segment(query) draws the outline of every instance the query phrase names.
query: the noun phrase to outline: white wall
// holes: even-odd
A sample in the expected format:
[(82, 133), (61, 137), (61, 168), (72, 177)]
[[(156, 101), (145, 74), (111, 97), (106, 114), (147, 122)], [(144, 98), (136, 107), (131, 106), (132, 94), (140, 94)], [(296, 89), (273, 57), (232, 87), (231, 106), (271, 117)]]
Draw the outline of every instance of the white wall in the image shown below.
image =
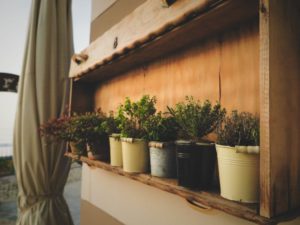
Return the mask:
[[(183, 198), (175, 195), (121, 176), (112, 173), (98, 168), (92, 168), (83, 163), (82, 177), (81, 198), (87, 201), (127, 225), (197, 225), (201, 224), (206, 225), (253, 225), (254, 223), (229, 215), (219, 211), (215, 210), (209, 215), (196, 211), (187, 204)], [(286, 225), (300, 225), (300, 217), (296, 220), (279, 224)]]
[(91, 168), (84, 163), (82, 173), (82, 191), (81, 198), (89, 202), (112, 216), (127, 225), (190, 225), (209, 224), (213, 225), (218, 224), (227, 225), (231, 225), (235, 224), (240, 225), (251, 225), (255, 224), (232, 216), (219, 211), (214, 210), (215, 215), (207, 215), (194, 210), (187, 204), (183, 198), (129, 179), (98, 168)]
[(118, 0), (93, 0), (92, 4), (93, 6), (92, 10), (92, 14), (91, 19), (93, 20), (103, 13), (104, 12), (112, 5)]

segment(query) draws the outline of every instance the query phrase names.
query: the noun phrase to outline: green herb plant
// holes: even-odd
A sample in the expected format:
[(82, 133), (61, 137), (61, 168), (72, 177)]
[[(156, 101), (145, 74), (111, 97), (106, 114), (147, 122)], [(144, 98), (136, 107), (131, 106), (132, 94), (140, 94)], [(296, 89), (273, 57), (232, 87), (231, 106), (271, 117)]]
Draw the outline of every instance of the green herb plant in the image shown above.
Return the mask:
[(144, 126), (143, 126), (149, 117), (155, 114), (156, 110), (155, 106), (156, 102), (156, 98), (148, 95), (144, 95), (139, 101), (133, 102), (127, 97), (124, 104), (119, 106), (118, 111), (117, 120), (120, 121), (119, 127), (121, 131), (121, 137), (139, 138), (146, 139), (146, 132)]
[(62, 140), (65, 141), (72, 142), (83, 151), (86, 144), (90, 145), (92, 150), (95, 143), (102, 138), (108, 137), (103, 123), (106, 119), (106, 116), (100, 109), (95, 112), (88, 112), (83, 114), (79, 114), (75, 113), (71, 116), (64, 115), (58, 118), (52, 119), (45, 123), (40, 126), (40, 131), (41, 135), (49, 140), (54, 141)]
[(186, 97), (185, 102), (181, 102), (176, 104), (174, 108), (168, 107), (169, 112), (175, 119), (180, 128), (179, 131), (179, 137), (185, 139), (189, 139), (196, 142), (204, 141), (205, 136), (211, 133), (216, 129), (218, 125), (223, 119), (225, 117), (226, 111), (218, 102), (213, 106), (209, 100), (207, 100), (202, 103), (198, 100), (197, 101), (192, 97)]
[(119, 118), (115, 117), (114, 116), (114, 112), (112, 111), (110, 111), (109, 116), (103, 121), (102, 125), (106, 133), (110, 135), (113, 134), (119, 134), (121, 132), (119, 127), (121, 122), (120, 122)]
[(176, 140), (177, 136), (178, 126), (175, 120), (175, 118), (165, 114), (164, 116), (162, 112), (157, 113), (157, 114), (150, 116), (144, 124), (144, 128), (146, 132), (146, 139), (150, 141), (167, 142)]
[(218, 144), (232, 146), (259, 146), (259, 138), (260, 134), (259, 127), (259, 117), (248, 112), (243, 112), (239, 113), (237, 110), (233, 110), (230, 116), (226, 117), (223, 122), (217, 130), (218, 137), (217, 142)]
[(74, 115), (71, 120), (71, 125), (70, 129), (73, 129), (74, 133), (74, 138), (77, 142), (81, 143), (85, 143), (89, 145), (92, 152), (95, 153), (95, 147), (96, 143), (108, 137), (104, 123), (106, 120), (106, 116), (100, 109), (95, 112), (87, 112), (83, 114), (74, 114)]

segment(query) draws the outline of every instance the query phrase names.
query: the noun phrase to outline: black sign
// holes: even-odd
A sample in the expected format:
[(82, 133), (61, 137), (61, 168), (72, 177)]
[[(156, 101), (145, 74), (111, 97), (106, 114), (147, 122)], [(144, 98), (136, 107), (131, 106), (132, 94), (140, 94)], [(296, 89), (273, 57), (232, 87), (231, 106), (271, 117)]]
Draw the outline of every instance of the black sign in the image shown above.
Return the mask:
[(0, 73), (0, 93), (1, 91), (6, 92), (17, 92), (17, 88), (19, 79), (19, 76), (12, 74), (4, 73)]

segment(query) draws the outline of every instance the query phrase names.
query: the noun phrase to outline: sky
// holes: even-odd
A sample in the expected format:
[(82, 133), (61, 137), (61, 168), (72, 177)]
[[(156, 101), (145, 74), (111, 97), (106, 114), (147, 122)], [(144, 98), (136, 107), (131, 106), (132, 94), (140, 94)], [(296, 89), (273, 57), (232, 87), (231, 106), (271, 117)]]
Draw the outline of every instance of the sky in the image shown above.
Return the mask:
[[(0, 72), (5, 72), (20, 75), (22, 68), (23, 58), (26, 40), (29, 17), (31, 4), (31, 0), (1, 0), (0, 3)], [(73, 0), (72, 10), (73, 16), (73, 22), (74, 42), (75, 52), (79, 52), (83, 49), (88, 46), (89, 42), (91, 14), (91, 0)], [(13, 93), (0, 92), (0, 143), (11, 143), (12, 139), (13, 127), (17, 102), (17, 94)]]

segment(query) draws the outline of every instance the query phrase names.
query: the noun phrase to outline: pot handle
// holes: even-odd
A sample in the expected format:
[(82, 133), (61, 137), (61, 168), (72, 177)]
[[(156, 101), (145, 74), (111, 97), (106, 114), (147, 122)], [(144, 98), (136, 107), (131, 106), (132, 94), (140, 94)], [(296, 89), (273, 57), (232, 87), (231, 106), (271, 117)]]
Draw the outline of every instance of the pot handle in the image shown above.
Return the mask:
[(207, 214), (211, 214), (209, 215), (216, 214), (216, 210), (214, 210), (209, 206), (207, 206), (201, 203), (195, 201), (191, 199), (187, 198), (186, 201), (190, 207), (202, 213)]

